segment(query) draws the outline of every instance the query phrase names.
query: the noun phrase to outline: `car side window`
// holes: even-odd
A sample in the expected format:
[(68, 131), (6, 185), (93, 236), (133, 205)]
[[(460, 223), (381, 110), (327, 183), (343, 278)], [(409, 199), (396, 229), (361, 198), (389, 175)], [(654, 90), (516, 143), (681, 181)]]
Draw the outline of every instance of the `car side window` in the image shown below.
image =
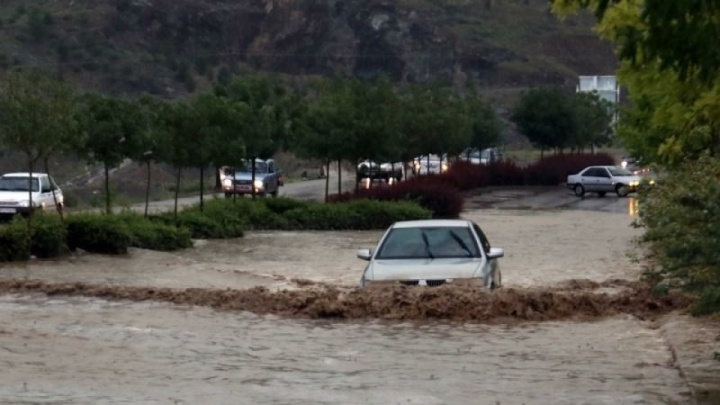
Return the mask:
[(47, 193), (52, 191), (50, 183), (48, 177), (44, 176), (42, 177), (40, 177), (41, 187), (41, 192), (43, 193)]
[(607, 169), (605, 168), (600, 168), (596, 170), (598, 170), (598, 173), (599, 177), (609, 178), (611, 177)]
[(268, 173), (275, 173), (274, 162), (268, 162)]
[(485, 252), (485, 253), (489, 253), (491, 248), (489, 241), (484, 233), (477, 224), (473, 223), (473, 228), (475, 232), (480, 240), (482, 247)]
[(582, 176), (585, 177), (598, 177), (597, 174), (597, 169), (593, 168), (592, 168), (585, 171)]

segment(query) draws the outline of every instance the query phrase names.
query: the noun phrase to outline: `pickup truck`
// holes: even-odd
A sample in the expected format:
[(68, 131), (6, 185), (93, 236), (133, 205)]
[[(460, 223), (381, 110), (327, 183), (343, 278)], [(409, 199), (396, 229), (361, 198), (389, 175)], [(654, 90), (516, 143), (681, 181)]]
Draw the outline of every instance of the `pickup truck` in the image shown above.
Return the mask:
[(227, 167), (220, 168), (220, 177), (223, 190), (226, 198), (230, 198), (233, 194), (243, 196), (252, 194), (252, 188), (254, 187), (256, 195), (263, 196), (271, 196), (276, 197), (279, 191), (279, 187), (283, 185), (281, 173), (277, 170), (274, 159), (261, 160), (263, 159), (256, 159), (255, 168), (255, 182), (253, 186), (252, 177), (252, 167), (251, 160), (243, 159), (241, 167), (235, 168), (233, 176), (233, 168)]
[(379, 164), (376, 162), (369, 160), (365, 160), (358, 164), (357, 169), (356, 182), (360, 183), (363, 179), (378, 180), (384, 180), (389, 183), (392, 178), (395, 181), (402, 181), (404, 174), (404, 166), (402, 162), (397, 162), (393, 164), (389, 163), (383, 163)]
[[(62, 210), (64, 202), (62, 190), (56, 184), (52, 177), (44, 173), (32, 173), (32, 208), (30, 204), (28, 187), (29, 173), (25, 172), (23, 173), (9, 173), (5, 174), (0, 177), (0, 215), (5, 216), (12, 216), (18, 214), (27, 215), (36, 210), (56, 210), (55, 200), (57, 200), (57, 209)], [(55, 194), (53, 198), (53, 190)]]

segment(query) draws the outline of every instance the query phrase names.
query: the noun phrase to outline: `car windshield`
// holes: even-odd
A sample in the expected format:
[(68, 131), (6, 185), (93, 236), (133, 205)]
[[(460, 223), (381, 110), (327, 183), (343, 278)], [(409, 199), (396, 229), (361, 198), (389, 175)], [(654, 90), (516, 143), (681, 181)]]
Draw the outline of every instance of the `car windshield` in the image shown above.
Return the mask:
[[(28, 177), (8, 177), (4, 176), (0, 178), (0, 191), (28, 191)], [(41, 190), (39, 190), (39, 183), (37, 178), (32, 178), (32, 185), (33, 191), (37, 192)]]
[(616, 167), (610, 167), (609, 170), (612, 176), (633, 176), (633, 173), (628, 170), (622, 168)]
[(376, 259), (410, 259), (443, 258), (463, 258), (479, 256), (478, 247), (468, 227), (428, 227), (426, 228), (396, 228), (391, 230), (376, 255)]
[[(252, 161), (250, 160), (243, 160), (241, 165), (238, 169), (239, 172), (251, 172), (252, 170)], [(267, 171), (267, 163), (265, 162), (257, 162), (255, 163), (256, 173), (266, 173)]]

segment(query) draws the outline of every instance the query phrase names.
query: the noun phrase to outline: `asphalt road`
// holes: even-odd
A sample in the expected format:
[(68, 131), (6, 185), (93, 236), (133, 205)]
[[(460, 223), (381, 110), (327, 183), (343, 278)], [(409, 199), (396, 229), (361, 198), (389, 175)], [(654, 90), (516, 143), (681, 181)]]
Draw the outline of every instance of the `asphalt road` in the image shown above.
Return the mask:
[(466, 204), (466, 208), (484, 208), (526, 210), (544, 210), (567, 209), (597, 211), (602, 212), (625, 213), (634, 216), (637, 212), (637, 201), (633, 194), (627, 197), (618, 197), (613, 194), (608, 194), (604, 197), (600, 197), (595, 194), (587, 194), (582, 198), (575, 196), (572, 191), (560, 186), (555, 187), (501, 187), (482, 190), (480, 194), (469, 199)]
[[(305, 200), (312, 200), (323, 201), (326, 184), (326, 179), (312, 179), (286, 184), (280, 188), (279, 196), (281, 196)], [(149, 212), (158, 212), (172, 210), (174, 206), (174, 200), (170, 200), (154, 201), (149, 204)], [(354, 189), (354, 175), (347, 173), (343, 173), (342, 182), (342, 188), (343, 192)], [(199, 204), (201, 197), (197, 196), (178, 198), (178, 207), (185, 207)], [(330, 172), (330, 194), (337, 193), (338, 187), (338, 177), (336, 172)], [(131, 210), (140, 211), (144, 210), (144, 202), (130, 206)], [(205, 196), (206, 200), (214, 198), (224, 198), (224, 194), (210, 194)]]

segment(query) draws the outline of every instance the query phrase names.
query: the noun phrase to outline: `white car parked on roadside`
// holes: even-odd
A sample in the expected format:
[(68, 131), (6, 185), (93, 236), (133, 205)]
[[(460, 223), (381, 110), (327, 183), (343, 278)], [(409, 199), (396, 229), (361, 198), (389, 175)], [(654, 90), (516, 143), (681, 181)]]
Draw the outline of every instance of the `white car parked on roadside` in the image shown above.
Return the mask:
[(357, 254), (358, 258), (369, 261), (361, 278), (361, 287), (377, 283), (389, 282), (410, 285), (437, 286), (446, 283), (475, 283), (490, 289), (501, 287), (501, 273), (499, 268), (498, 259), (504, 256), (504, 249), (491, 247), (487, 238), (477, 223), (467, 220), (419, 220), (398, 222), (389, 227), (375, 249), (360, 249)]
[[(50, 175), (43, 173), (32, 173), (32, 208), (30, 205), (30, 193), (29, 189), (30, 177), (26, 171), (25, 173), (11, 173), (5, 174), (0, 177), (0, 214), (4, 215), (27, 214), (37, 209), (44, 210), (55, 210), (55, 201), (57, 201), (58, 207), (62, 210), (64, 201), (62, 191), (56, 184)], [(53, 198), (53, 189), (55, 195)]]

